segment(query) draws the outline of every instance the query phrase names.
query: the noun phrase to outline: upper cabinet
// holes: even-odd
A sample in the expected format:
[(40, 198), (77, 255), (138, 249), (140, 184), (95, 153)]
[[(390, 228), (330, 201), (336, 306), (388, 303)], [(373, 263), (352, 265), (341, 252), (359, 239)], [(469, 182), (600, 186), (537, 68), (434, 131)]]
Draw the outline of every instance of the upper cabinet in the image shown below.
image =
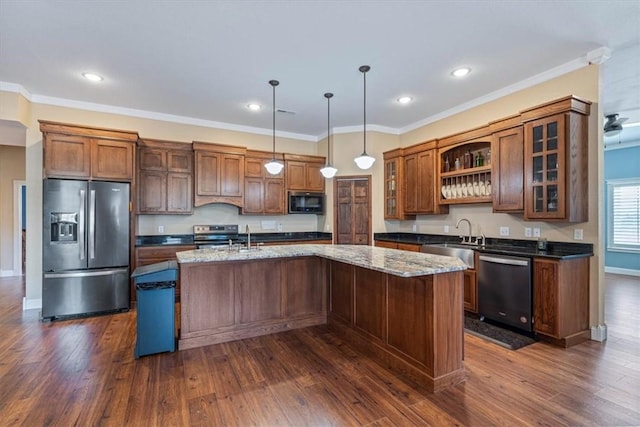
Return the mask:
[(193, 148), (195, 155), (195, 189), (194, 206), (200, 206), (210, 203), (228, 203), (242, 208), (244, 199), (245, 158), (246, 148), (199, 142), (193, 142)]
[(490, 124), (490, 128), (492, 132), (491, 141), (491, 160), (492, 192), (493, 212), (522, 212), (524, 208), (524, 140), (523, 127), (520, 120), (520, 116), (516, 115)]
[(43, 133), (43, 149), (44, 178), (66, 178), (99, 180), (122, 181), (129, 182), (133, 180), (135, 144), (139, 135), (135, 132), (79, 126), (45, 121), (40, 121), (40, 129)]
[(403, 149), (395, 149), (384, 153), (384, 220), (398, 220), (415, 218), (415, 215), (406, 215), (404, 209), (404, 168)]
[(403, 162), (403, 171), (404, 177), (402, 186), (404, 194), (403, 207), (404, 213), (409, 214), (440, 214), (448, 212), (448, 207), (440, 204), (436, 192), (437, 166), (437, 156), (436, 141), (434, 140), (410, 147), (404, 150)]
[(325, 189), (325, 179), (319, 170), (323, 168), (326, 158), (318, 156), (297, 155), (291, 154), (284, 154), (285, 163), (286, 187), (287, 191), (297, 191), (320, 192), (324, 193)]
[[(272, 175), (268, 173), (264, 166), (266, 163), (270, 162), (273, 157), (273, 153), (260, 151), (247, 150), (245, 160), (245, 177), (244, 202), (241, 214), (258, 214), (281, 215), (286, 214), (285, 203), (285, 190), (284, 169), (277, 175)], [(285, 156), (281, 153), (275, 153), (276, 160), (283, 162)]]
[(521, 112), (521, 116), (524, 123), (524, 195), (525, 219), (536, 220), (576, 222), (584, 222), (588, 220), (588, 116), (590, 112), (590, 102), (573, 97), (567, 97), (560, 100), (549, 103)]
[(491, 140), (489, 127), (487, 126), (450, 136), (438, 141), (439, 166), (438, 171), (438, 195), (440, 204), (486, 203), (492, 201)]
[(138, 142), (138, 214), (191, 214), (193, 209), (193, 153), (191, 144), (157, 140), (144, 139)]

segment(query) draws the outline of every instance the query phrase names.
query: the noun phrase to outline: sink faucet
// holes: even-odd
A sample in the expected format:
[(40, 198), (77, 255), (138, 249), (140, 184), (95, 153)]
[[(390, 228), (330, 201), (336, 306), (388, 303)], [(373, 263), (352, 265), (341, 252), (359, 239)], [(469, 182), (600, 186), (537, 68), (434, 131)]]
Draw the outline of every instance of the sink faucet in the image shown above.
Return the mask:
[(248, 223), (246, 226), (246, 231), (245, 229), (247, 236), (247, 249), (251, 249), (251, 234), (250, 229)]
[(471, 243), (472, 239), (472, 228), (471, 224), (469, 220), (465, 218), (461, 218), (461, 219), (457, 221), (456, 225), (456, 229), (458, 229), (461, 222), (466, 221), (468, 225), (469, 230), (468, 241), (464, 236), (460, 236), (462, 237), (462, 243)]

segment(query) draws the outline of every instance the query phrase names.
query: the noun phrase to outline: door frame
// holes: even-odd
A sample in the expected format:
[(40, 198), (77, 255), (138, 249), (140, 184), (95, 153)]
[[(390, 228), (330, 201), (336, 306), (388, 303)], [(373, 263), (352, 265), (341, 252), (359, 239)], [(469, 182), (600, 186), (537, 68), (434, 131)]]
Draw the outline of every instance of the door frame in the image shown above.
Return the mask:
[(336, 177), (334, 178), (333, 187), (333, 228), (335, 236), (333, 240), (337, 245), (338, 235), (337, 237), (338, 223), (338, 181), (347, 181), (366, 180), (368, 185), (368, 205), (369, 209), (368, 216), (369, 219), (368, 224), (368, 231), (367, 231), (369, 238), (370, 246), (373, 246), (372, 223), (372, 198), (371, 189), (372, 175), (348, 175)]
[(23, 214), (22, 209), (23, 200), (22, 195), (22, 186), (26, 187), (26, 181), (22, 180), (13, 180), (14, 206), (14, 230), (13, 253), (13, 275), (18, 276), (23, 275), (22, 266), (22, 236), (21, 219)]

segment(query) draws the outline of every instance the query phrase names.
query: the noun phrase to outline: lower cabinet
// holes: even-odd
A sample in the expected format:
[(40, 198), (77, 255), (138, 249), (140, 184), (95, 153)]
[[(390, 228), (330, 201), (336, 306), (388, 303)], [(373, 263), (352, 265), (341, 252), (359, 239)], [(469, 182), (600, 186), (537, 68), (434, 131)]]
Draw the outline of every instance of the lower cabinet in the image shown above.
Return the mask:
[(468, 269), (463, 272), (464, 304), (464, 310), (469, 312), (476, 313), (478, 312), (477, 283), (476, 269)]
[(589, 258), (583, 258), (564, 260), (558, 260), (542, 258), (534, 258), (533, 284), (534, 328), (541, 338), (547, 338), (553, 343), (567, 347), (589, 339)]
[(408, 243), (394, 242), (375, 240), (375, 246), (380, 247), (394, 249), (416, 252), (420, 252), (422, 244), (414, 244)]
[[(165, 246), (155, 246), (137, 247), (135, 250), (135, 264), (132, 271), (136, 268), (142, 266), (165, 261), (176, 260), (176, 253), (179, 252), (197, 249), (195, 245), (167, 245)], [(180, 282), (179, 278), (176, 282), (175, 295), (176, 301), (180, 301)], [(134, 286), (132, 294), (132, 301), (134, 301), (136, 294)]]

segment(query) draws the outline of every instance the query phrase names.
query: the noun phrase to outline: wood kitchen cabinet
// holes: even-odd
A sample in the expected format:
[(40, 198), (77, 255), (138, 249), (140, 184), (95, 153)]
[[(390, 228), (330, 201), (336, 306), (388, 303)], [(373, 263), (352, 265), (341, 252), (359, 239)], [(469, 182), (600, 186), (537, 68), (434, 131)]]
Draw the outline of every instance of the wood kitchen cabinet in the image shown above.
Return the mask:
[(437, 158), (436, 141), (434, 140), (405, 149), (403, 159), (403, 169), (404, 177), (402, 186), (404, 195), (403, 206), (404, 213), (411, 214), (443, 214), (448, 212), (448, 206), (444, 206), (438, 203), (438, 198), (436, 194), (437, 164), (438, 164)]
[(137, 208), (139, 214), (191, 214), (193, 210), (193, 153), (191, 144), (179, 143), (167, 141), (145, 139), (138, 142), (138, 175), (139, 179)]
[[(463, 271), (463, 284), (464, 310), (473, 313), (478, 313), (477, 270), (469, 268)], [(474, 256), (475, 258), (475, 265), (479, 264), (478, 256), (478, 252), (475, 252)]]
[(438, 201), (441, 205), (458, 204), (483, 203), (491, 202), (492, 198), (491, 153), (491, 139), (489, 126), (483, 126), (438, 140), (438, 164), (437, 193)]
[(286, 174), (286, 187), (287, 191), (292, 191), (325, 192), (325, 179), (319, 171), (324, 167), (325, 161), (325, 157), (288, 154), (284, 154)]
[[(266, 171), (264, 165), (272, 160), (274, 153), (261, 151), (247, 150), (245, 160), (245, 179), (244, 200), (243, 207), (241, 211), (242, 214), (257, 214), (282, 215), (286, 214), (284, 168), (279, 175), (272, 175)], [(281, 162), (284, 161), (284, 155), (280, 153), (276, 153), (276, 159)]]
[(537, 220), (575, 222), (588, 222), (588, 117), (590, 113), (590, 103), (571, 96), (521, 112), (521, 116), (524, 123), (524, 204), (526, 220)]
[(245, 162), (246, 148), (199, 142), (193, 142), (193, 148), (195, 156), (195, 189), (194, 206), (200, 206), (210, 203), (226, 203), (242, 207), (244, 202)]
[(138, 139), (137, 132), (79, 126), (45, 121), (40, 121), (40, 129), (43, 133), (43, 154), (44, 174), (45, 178), (64, 178), (119, 181), (129, 182), (133, 180), (135, 143)]
[(403, 149), (396, 149), (383, 153), (384, 159), (384, 220), (394, 220), (415, 219), (415, 215), (409, 215), (405, 213), (404, 206), (404, 168)]
[(589, 339), (589, 258), (559, 260), (544, 258), (533, 258), (533, 280), (534, 330), (541, 338), (545, 338), (556, 344), (568, 347)]
[[(167, 261), (177, 261), (176, 252), (187, 251), (196, 249), (196, 245), (164, 245), (162, 246), (143, 246), (135, 248), (135, 263), (132, 269), (132, 271), (141, 266)], [(175, 295), (176, 301), (180, 301), (180, 280), (176, 281)], [(136, 297), (135, 286), (132, 292), (132, 301), (135, 301)]]
[(422, 244), (417, 244), (397, 242), (393, 242), (376, 240), (374, 243), (376, 247), (380, 247), (392, 249), (396, 249), (414, 252), (420, 252)]
[(524, 208), (524, 138), (523, 127), (520, 120), (520, 116), (516, 115), (503, 120), (491, 123), (490, 127), (492, 131), (491, 146), (492, 203), (494, 212), (522, 212)]

